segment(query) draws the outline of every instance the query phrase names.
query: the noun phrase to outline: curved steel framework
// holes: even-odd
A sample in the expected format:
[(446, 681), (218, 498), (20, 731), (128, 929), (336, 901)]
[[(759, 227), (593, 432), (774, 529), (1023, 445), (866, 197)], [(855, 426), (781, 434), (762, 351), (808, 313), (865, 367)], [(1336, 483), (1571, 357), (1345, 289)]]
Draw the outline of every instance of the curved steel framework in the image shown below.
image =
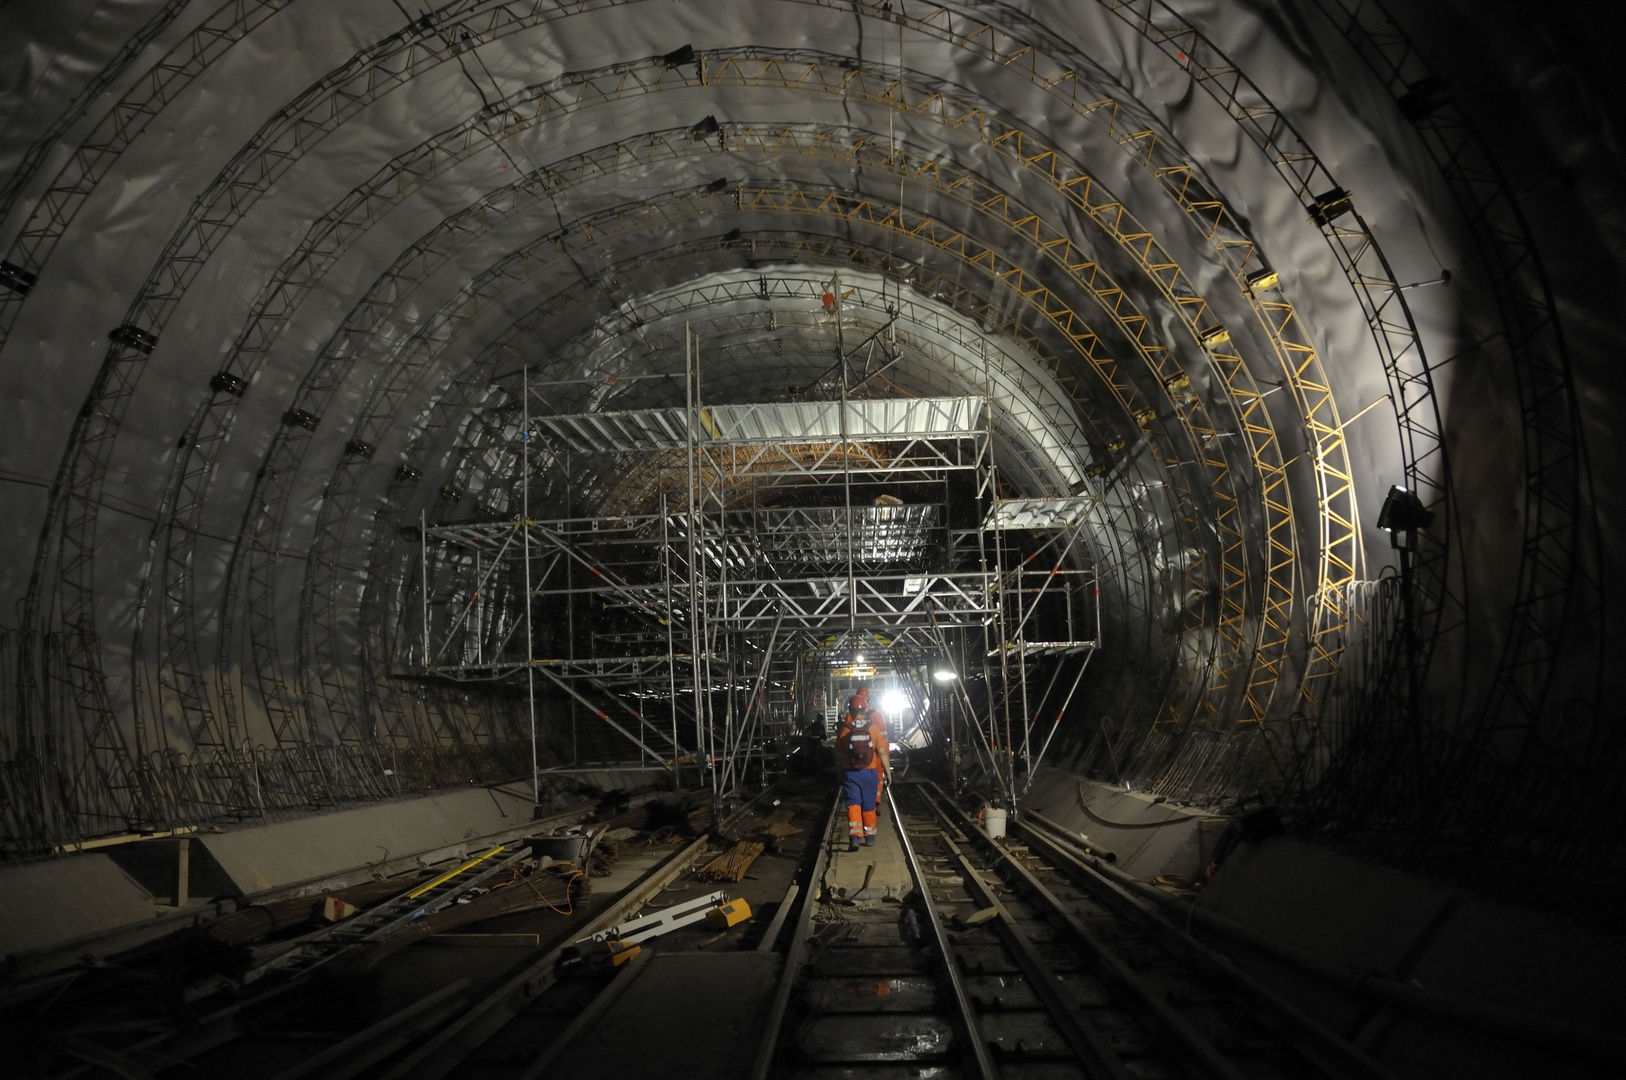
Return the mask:
[[(1571, 599), (1595, 585), (1580, 567), (1588, 478), (1562, 338), (1526, 227), (1488, 155), (1386, 15), (1368, 0), (1320, 2), (1404, 110), (1462, 204), (1503, 309), (1526, 426), (1526, 554), (1492, 710), (1458, 724), (1450, 758), (1370, 804), (1396, 748), (1373, 733), (1416, 720), (1429, 647), (1463, 601), (1452, 594), (1445, 527), (1425, 536), (1409, 564), (1407, 633), (1389, 638), (1406, 693), (1373, 696), (1364, 728), (1335, 692), (1366, 575), (1346, 427), (1328, 370), (1265, 248), (1168, 129), (1080, 50), (1015, 7), (850, 0), (780, 0), (790, 8), (821, 8), (897, 38), (897, 63), (761, 47), (678, 52), (566, 75), (507, 94), (398, 155), (316, 220), (264, 282), (169, 462), (131, 633), (131, 708), (112, 699), (92, 580), (98, 520), (115, 444), (145, 367), (196, 276), (275, 183), (369, 105), (474, 47), (619, 1), (495, 3), (459, 0), (366, 47), (293, 99), (247, 141), (179, 223), (111, 340), (60, 465), (21, 631), (10, 636), (18, 710), (5, 778), (8, 836), (29, 849), (116, 827), (265, 812), (514, 769), (522, 756), (519, 703), (422, 680), (438, 650), (488, 674), (493, 633), (513, 644), (526, 590), (505, 585), (506, 623), (465, 579), (491, 576), (495, 550), (423, 559), (399, 539), (414, 512), (443, 521), (513, 516), (521, 478), (582, 500), (559, 524), (520, 529), (555, 552), (532, 595), (582, 597), (579, 521), (676, 467), (667, 461), (630, 480), (573, 445), (570, 465), (524, 467), (520, 394), (502, 368), (582, 378), (580, 415), (601, 418), (637, 392), (603, 388), (633, 340), (670, 345), (678, 321), (698, 320), (713, 356), (747, 370), (792, 334), (841, 355), (844, 396), (847, 342), (818, 306), (823, 275), (874, 273), (850, 312), (887, 343), (861, 394), (925, 395), (949, 383), (989, 400), (987, 502), (1017, 494), (1078, 501), (1079, 513), (1030, 540), (997, 514), (945, 541), (949, 554), (976, 556), (998, 599), (947, 578), (898, 573), (894, 590), (860, 591), (850, 555), (845, 592), (719, 575), (811, 516), (743, 521), (719, 479), (770, 488), (760, 462), (710, 457), (699, 407), (686, 411), (687, 513), (639, 518), (666, 626), (540, 671), (565, 697), (664, 680), (675, 725), (680, 690), (693, 694), (694, 740), (636, 718), (625, 730), (646, 756), (716, 761), (718, 790), (738, 782), (757, 698), (863, 628), (925, 651), (950, 648), (944, 630), (985, 629), (988, 697), (976, 707), (1007, 783), (1036, 758), (1027, 677), (1072, 678), (1021, 636), (1029, 608), (1054, 586), (1007, 564), (1028, 546), (1084, 544), (1126, 627), (1173, 623), (1160, 702), (1135, 720), (1060, 738), (1063, 759), (1175, 797), (1212, 802), (1251, 788), (1318, 795), (1327, 814), (1412, 822), (1461, 814), (1499, 821), (1472, 798), (1485, 775), (1531, 777), (1556, 649), (1597, 613)], [(1097, 3), (1137, 45), (1151, 45), (1227, 114), (1323, 234), (1386, 370), (1409, 488), (1449, 514), (1449, 479), (1429, 366), (1407, 301), (1355, 202), (1280, 109), (1224, 52), (1160, 0)], [(54, 145), (166, 33), (181, 41), (126, 90), (50, 180), (9, 250), (0, 306), (1, 346), (79, 209), (155, 116), (286, 2), (235, 0), (182, 31), (178, 2), (157, 11), (36, 144), (0, 196), (0, 211), (18, 209)], [(425, 203), (457, 168), (492, 154), (514, 163), (517, 178), (440, 221), (363, 286), (288, 398), (246, 496), (237, 537), (211, 536), (205, 520), (257, 374), (287, 363), (307, 299), (328, 288), (388, 213)], [(632, 132), (539, 164), (526, 149), (570, 115), (699, 90), (772, 103), (840, 100), (847, 123), (700, 122)], [(905, 44), (947, 51), (965, 70), (1018, 78), (1132, 165), (1122, 192), (997, 103), (904, 63)], [(610, 178), (710, 168), (724, 176), (574, 217), (557, 200)], [(414, 563), (458, 614), (407, 672)], [(894, 626), (909, 596), (966, 623)], [(872, 444), (837, 433), (843, 484)], [(530, 236), (504, 259), (484, 257), (507, 228)], [(527, 335), (568, 338), (539, 363)], [(642, 664), (639, 642), (691, 666)], [(53, 779), (44, 757), (77, 760), (78, 772)]]

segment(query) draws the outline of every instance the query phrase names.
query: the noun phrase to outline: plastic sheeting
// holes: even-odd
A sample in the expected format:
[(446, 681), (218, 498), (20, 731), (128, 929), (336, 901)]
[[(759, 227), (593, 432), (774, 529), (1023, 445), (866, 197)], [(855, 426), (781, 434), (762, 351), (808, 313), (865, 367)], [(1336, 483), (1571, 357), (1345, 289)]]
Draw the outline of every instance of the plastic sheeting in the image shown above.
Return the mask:
[[(1179, 568), (1215, 564), (1226, 543), (1212, 523), (1183, 521), (1177, 489), (1210, 513), (1193, 460), (1220, 459), (1241, 497), (1249, 640), (1261, 640), (1262, 573), (1272, 559), (1260, 493), (1223, 386), (1165, 288), (1045, 173), (1061, 160), (1119, 201), (1160, 242), (1246, 358), (1281, 446), (1294, 512), (1293, 629), (1269, 715), (1293, 713), (1324, 535), (1314, 511), (1324, 480), (1283, 365), (1202, 229), (1171, 200), (1147, 148), (1187, 163), (1248, 231), (1322, 356), (1344, 424), (1360, 531), (1357, 581), (1393, 572), (1394, 556), (1374, 520), (1384, 492), (1406, 474), (1391, 392), (1359, 298), (1296, 191), (1191, 73), (1131, 22), (1098, 3), (964, 3), (916, 25), (933, 10), (904, 2), (899, 23), (862, 4), (685, 0), (681, 3), (445, 4), (429, 28), (408, 26), (392, 4), (8, 5), (0, 14), (0, 69), (13, 73), (1, 101), (0, 176), (20, 178), (0, 242), (37, 279), (26, 296), (2, 294), (0, 491), (8, 516), (0, 593), (19, 606), (33, 586), (41, 629), (80, 607), (91, 612), (116, 723), (144, 751), (194, 748), (197, 700), (238, 738), (316, 737), (339, 707), (365, 713), (391, 692), (376, 642), (410, 553), (394, 549), (393, 528), (434, 509), (441, 484), (501, 485), (502, 454), (472, 463), (492, 378), (601, 341), (572, 371), (651, 341), (616, 322), (616, 311), (713, 273), (740, 278), (809, 258), (794, 239), (844, 243), (902, 281), (893, 291), (958, 311), (995, 349), (1038, 358), (1079, 390), (1065, 448), (1040, 423), (1046, 390), (999, 414), (1007, 444), (1046, 445), (1079, 463), (1113, 460), (1114, 563), (1148, 595), (1180, 594), (1211, 623), (1218, 584)], [(1382, 90), (1314, 8), (1219, 1), (1175, 4), (1257, 82), (1353, 197), (1399, 282), (1453, 281), (1404, 293), (1429, 357), (1463, 356), (1496, 331), (1455, 207)], [(1434, 386), (1456, 453), (1455, 571), (1482, 583), (1469, 614), (1500, 625), (1517, 579), (1520, 462), (1517, 405), (1506, 382), (1465, 362)], [(1214, 643), (1198, 632), (1179, 655), (1180, 602), (1126, 611), (1116, 633), (1156, 647), (1101, 651), (1089, 709), (1148, 719), (1162, 706), (1189, 713)], [(227, 28), (129, 138), (78, 182), (74, 158), (204, 25)], [(1130, 416), (1053, 311), (1070, 304), (1160, 417)], [(157, 336), (157, 348), (101, 377), (111, 329), (130, 320)], [(1126, 324), (1080, 282), (1107, 276), (1139, 315)], [(1193, 401), (1212, 411), (1218, 435), (1193, 444), (1180, 426)], [(1034, 44), (1035, 56), (1009, 66), (989, 61), (989, 42)], [(1189, 395), (1142, 364), (1165, 354), (1187, 375)], [(913, 393), (965, 392), (921, 367)], [(1007, 23), (1009, 36), (961, 37), (979, 16)], [(671, 407), (671, 384), (647, 384), (639, 407)], [(222, 369), (247, 380), (241, 398), (209, 387)], [(890, 206), (902, 196), (902, 217), (862, 216), (855, 205)], [(74, 572), (63, 532), (95, 554)], [(1470, 678), (1495, 659), (1452, 651)], [(74, 439), (88, 399), (97, 439)], [(1069, 265), (1033, 221), (1069, 240)], [(907, 178), (886, 167), (893, 146), (910, 162)], [(954, 110), (895, 109), (937, 96)], [(69, 478), (53, 520), (49, 484)], [(118, 50), (139, 33), (151, 39), (127, 59)], [(1161, 453), (1142, 431), (1169, 430)]]

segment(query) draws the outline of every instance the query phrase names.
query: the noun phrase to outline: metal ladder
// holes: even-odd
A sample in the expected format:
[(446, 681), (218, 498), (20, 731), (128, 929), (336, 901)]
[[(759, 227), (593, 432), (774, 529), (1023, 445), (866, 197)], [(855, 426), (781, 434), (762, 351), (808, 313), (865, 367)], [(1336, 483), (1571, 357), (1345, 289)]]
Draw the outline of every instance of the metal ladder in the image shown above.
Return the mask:
[(336, 923), (301, 940), (295, 948), (247, 971), (240, 980), (244, 986), (277, 970), (300, 976), (356, 948), (365, 947), (371, 939), (396, 926), (441, 910), (528, 855), (525, 845), (500, 860), (508, 845), (493, 848), (466, 861), (454, 869), (353, 917)]

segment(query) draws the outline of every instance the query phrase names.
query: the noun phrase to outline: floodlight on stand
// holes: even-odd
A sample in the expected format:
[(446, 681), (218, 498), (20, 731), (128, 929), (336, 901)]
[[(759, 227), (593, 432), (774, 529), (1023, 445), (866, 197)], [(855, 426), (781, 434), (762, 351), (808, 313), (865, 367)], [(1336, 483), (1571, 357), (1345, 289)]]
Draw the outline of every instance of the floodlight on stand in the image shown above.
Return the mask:
[(881, 706), (883, 711), (889, 713), (900, 713), (907, 708), (908, 700), (905, 694), (895, 689), (882, 695)]
[(1413, 546), (1416, 532), (1430, 527), (1435, 517), (1434, 512), (1424, 507), (1416, 493), (1400, 486), (1391, 486), (1379, 512), (1377, 526), (1391, 534), (1391, 546), (1408, 550)]

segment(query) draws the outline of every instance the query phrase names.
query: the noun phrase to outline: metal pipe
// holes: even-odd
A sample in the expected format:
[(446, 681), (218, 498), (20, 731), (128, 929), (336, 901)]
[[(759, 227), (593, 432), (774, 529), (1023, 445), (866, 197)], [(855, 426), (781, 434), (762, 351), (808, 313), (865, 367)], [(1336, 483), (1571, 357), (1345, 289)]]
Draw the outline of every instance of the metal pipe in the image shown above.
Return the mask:
[[(597, 689), (613, 702), (619, 706), (653, 734), (664, 739), (669, 739), (668, 733), (662, 731), (643, 716), (642, 712), (634, 708), (617, 695), (611, 687), (598, 677), (586, 676), (585, 681)], [(677, 753), (676, 741), (672, 741), (673, 754)]]
[[(541, 667), (541, 672), (573, 698), (589, 709), (597, 716), (636, 745), (647, 754), (662, 768), (674, 768), (675, 766), (664, 761), (663, 757), (652, 749), (634, 734), (616, 722), (566, 682), (545, 667)], [(527, 669), (531, 671), (537, 670), (537, 665), (532, 665)]]
[(1057, 713), (1056, 717), (1037, 758), (1030, 762), (1024, 794), (1031, 788), (1035, 773), (1042, 761), (1054, 736), (1059, 729), (1059, 725), (1081, 681), (1095, 650), (1091, 649), (1086, 652), (1084, 660), (1066, 698)]
[(530, 740), (534, 803), (540, 804), (540, 778), (537, 737), (534, 651), (535, 647), (533, 614), (532, 610), (535, 600), (532, 590), (531, 567), (531, 546), (532, 524), (529, 511), (529, 437), (530, 433), (529, 420), (528, 366), (522, 374), (522, 419), (523, 429), (521, 443), (522, 515), (525, 605), (527, 709)]

